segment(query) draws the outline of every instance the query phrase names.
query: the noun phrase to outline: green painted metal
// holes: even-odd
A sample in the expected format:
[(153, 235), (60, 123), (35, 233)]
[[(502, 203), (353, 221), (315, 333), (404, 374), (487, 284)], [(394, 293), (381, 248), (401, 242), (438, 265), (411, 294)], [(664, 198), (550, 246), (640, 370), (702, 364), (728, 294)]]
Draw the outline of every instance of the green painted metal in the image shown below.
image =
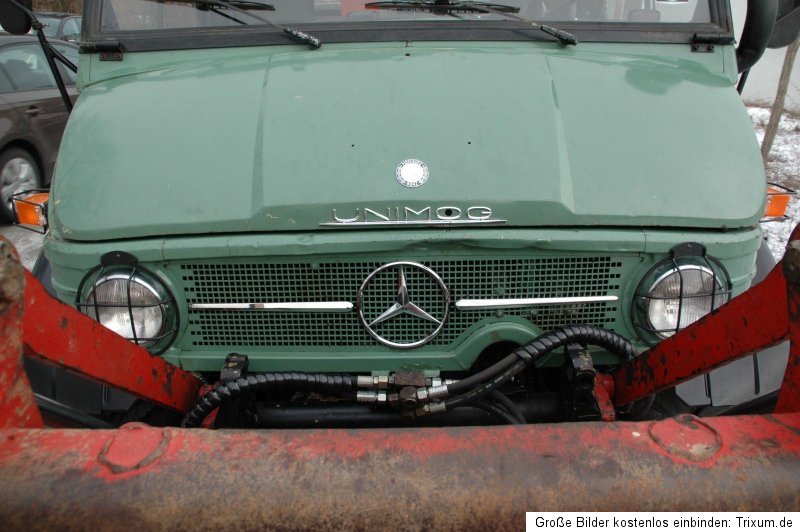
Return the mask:
[[(461, 370), (469, 367), (486, 347), (499, 342), (525, 343), (542, 331), (517, 311), (477, 317), (476, 322), (452, 343), (405, 351), (387, 348), (375, 342), (366, 345), (288, 346), (238, 345), (207, 347), (193, 345), (187, 318), (187, 302), (181, 277), (181, 265), (191, 262), (218, 264), (276, 263), (280, 264), (340, 262), (366, 260), (380, 263), (400, 259), (427, 263), (444, 258), (562, 257), (610, 255), (621, 262), (619, 288), (610, 294), (621, 297), (608, 327), (629, 337), (635, 337), (630, 321), (630, 299), (640, 280), (677, 242), (696, 241), (706, 244), (710, 253), (721, 260), (731, 275), (734, 293), (738, 294), (749, 286), (759, 234), (758, 229), (722, 232), (615, 230), (586, 228), (582, 229), (480, 230), (441, 231), (321, 232), (313, 235), (277, 234), (189, 237), (93, 243), (48, 240), (48, 255), (53, 264), (56, 286), (63, 300), (74, 301), (77, 287), (86, 270), (97, 264), (101, 255), (110, 251), (125, 249), (138, 256), (145, 266), (156, 273), (176, 298), (181, 314), (181, 326), (176, 344), (164, 354), (165, 358), (187, 369), (212, 371), (218, 370), (225, 354), (232, 351), (245, 352), (250, 356), (252, 370), (385, 371), (400, 369)], [(595, 360), (600, 364), (612, 361), (599, 353)], [(376, 243), (375, 234), (387, 237)]]
[[(716, 229), (754, 226), (762, 210), (764, 176), (756, 140), (743, 105), (730, 84), (725, 46), (710, 54), (693, 54), (687, 45), (583, 43), (575, 48), (554, 47), (548, 43), (420, 43), (328, 45), (312, 54), (293, 46), (128, 54), (120, 65), (85, 56), (85, 86), (66, 133), (54, 187), (53, 230), (68, 240), (91, 241), (191, 234), (300, 231), (315, 232), (336, 213), (347, 218), (369, 209), (486, 206), (509, 227), (583, 226), (674, 227)], [(395, 166), (407, 157), (426, 161), (432, 176), (418, 189), (403, 188), (394, 178)]]
[[(230, 350), (249, 354), (251, 370), (374, 371), (421, 369), (429, 372), (467, 370), (484, 349), (501, 342), (520, 344), (571, 318), (593, 321), (634, 339), (630, 299), (644, 275), (679, 242), (700, 242), (727, 268), (736, 295), (749, 287), (761, 234), (757, 224), (765, 199), (763, 163), (746, 111), (733, 86), (737, 73), (733, 46), (716, 46), (712, 53), (693, 53), (689, 44), (587, 43), (568, 48), (547, 42), (387, 42), (328, 44), (316, 52), (297, 45), (125, 53), (123, 61), (100, 61), (98, 54), (81, 54), (79, 83), (82, 93), (71, 117), (60, 152), (45, 247), (60, 298), (74, 303), (79, 282), (106, 252), (122, 250), (135, 255), (174, 295), (180, 313), (177, 340), (162, 356), (189, 370), (217, 371)], [(300, 272), (344, 264), (359, 272), (342, 281), (337, 297), (355, 303), (359, 277), (375, 265), (408, 259), (453, 272), (469, 260), (533, 261), (553, 258), (566, 261), (568, 272), (549, 272), (561, 283), (590, 281), (620, 300), (592, 311), (560, 309), (564, 316), (542, 321), (536, 310), (479, 312), (422, 349), (399, 350), (380, 345), (359, 328), (355, 315), (319, 318), (327, 336), (289, 334), (315, 325), (313, 320), (206, 319), (187, 305), (197, 297), (195, 268), (271, 268), (284, 264)], [(499, 225), (448, 227), (324, 227), (335, 218), (395, 217), (398, 212), (436, 212), (438, 207), (490, 209)], [(404, 188), (394, 177), (398, 162), (412, 157), (427, 162), (431, 176), (422, 188)], [(257, 294), (271, 278), (255, 276), (241, 281), (217, 276), (221, 302), (251, 289)], [(504, 279), (487, 277), (486, 293), (501, 295), (515, 282), (508, 273)], [(614, 267), (589, 274), (574, 265), (586, 259)], [(250, 326), (249, 343), (224, 332)], [(607, 354), (597, 353), (596, 364), (613, 362)]]

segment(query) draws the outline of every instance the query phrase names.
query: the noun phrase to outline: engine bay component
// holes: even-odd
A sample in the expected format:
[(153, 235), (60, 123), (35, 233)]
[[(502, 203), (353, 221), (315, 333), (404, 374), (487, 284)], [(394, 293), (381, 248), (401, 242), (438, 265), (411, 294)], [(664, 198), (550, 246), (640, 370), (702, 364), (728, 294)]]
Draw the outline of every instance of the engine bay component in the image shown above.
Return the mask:
[[(405, 423), (413, 423), (416, 419), (429, 416), (438, 417), (456, 409), (468, 407), (485, 412), (496, 419), (509, 424), (525, 423), (529, 421), (523, 411), (536, 404), (546, 390), (536, 390), (519, 382), (510, 382), (527, 369), (534, 370), (542, 357), (560, 348), (565, 348), (565, 367), (562, 378), (559, 420), (600, 419), (600, 408), (594, 395), (596, 373), (590, 352), (583, 345), (599, 346), (626, 361), (637, 354), (635, 347), (625, 338), (600, 328), (575, 325), (546, 333), (489, 367), (462, 380), (446, 380), (427, 378), (424, 373), (407, 371), (377, 376), (294, 372), (253, 374), (222, 382), (204, 396), (184, 418), (183, 427), (197, 427), (217, 408), (246, 410), (245, 415), (226, 415), (214, 426), (226, 426), (229, 421), (261, 424), (274, 413), (276, 406), (292, 412), (299, 406), (312, 414), (314, 426), (319, 422), (316, 416), (335, 417), (338, 408), (352, 409), (354, 403), (381, 408)], [(247, 355), (228, 355), (225, 372), (229, 364), (241, 366)], [(510, 392), (522, 397), (519, 406), (503, 392)], [(372, 419), (366, 412), (356, 410), (357, 417)], [(374, 420), (385, 423), (385, 416), (379, 413)], [(256, 403), (255, 409), (245, 406), (242, 402)], [(309, 403), (318, 410), (308, 410)], [(320, 410), (319, 403), (327, 405)]]
[(236, 353), (230, 353), (226, 358), (224, 366), (220, 374), (220, 382), (225, 383), (244, 377), (246, 375), (249, 363), (247, 355), (243, 355)]

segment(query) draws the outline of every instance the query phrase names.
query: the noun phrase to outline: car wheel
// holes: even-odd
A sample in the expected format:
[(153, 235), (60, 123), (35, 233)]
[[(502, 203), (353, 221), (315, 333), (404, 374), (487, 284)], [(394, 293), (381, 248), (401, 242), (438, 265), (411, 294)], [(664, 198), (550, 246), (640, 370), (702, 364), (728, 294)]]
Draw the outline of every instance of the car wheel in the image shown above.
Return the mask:
[(39, 188), (42, 184), (38, 165), (30, 153), (20, 148), (12, 148), (5, 151), (0, 157), (0, 220), (7, 222), (13, 222), (13, 213), (11, 199), (14, 194)]

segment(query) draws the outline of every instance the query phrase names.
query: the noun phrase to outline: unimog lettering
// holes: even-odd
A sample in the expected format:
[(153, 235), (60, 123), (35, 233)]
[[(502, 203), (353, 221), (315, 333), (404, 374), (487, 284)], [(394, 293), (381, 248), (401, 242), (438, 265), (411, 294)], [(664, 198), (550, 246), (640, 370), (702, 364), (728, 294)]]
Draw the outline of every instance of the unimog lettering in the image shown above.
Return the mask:
[(355, 209), (353, 217), (340, 216), (337, 209), (332, 209), (332, 221), (323, 223), (322, 225), (353, 225), (362, 224), (379, 225), (383, 224), (387, 225), (400, 224), (456, 222), (465, 223), (502, 223), (506, 220), (494, 219), (492, 208), (485, 206), (479, 206), (461, 207), (449, 205), (436, 207), (430, 206), (417, 209), (407, 206), (403, 207), (397, 206), (379, 209), (364, 207)]

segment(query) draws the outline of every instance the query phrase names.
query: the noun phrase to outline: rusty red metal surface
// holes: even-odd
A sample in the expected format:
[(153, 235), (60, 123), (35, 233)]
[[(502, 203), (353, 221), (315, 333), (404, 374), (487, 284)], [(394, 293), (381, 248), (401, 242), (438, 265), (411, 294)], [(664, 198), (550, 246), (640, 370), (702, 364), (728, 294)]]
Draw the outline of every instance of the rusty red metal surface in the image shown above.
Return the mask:
[(22, 296), (24, 288), (24, 270), (19, 261), (16, 252), (8, 241), (0, 236), (0, 428), (21, 427), (42, 427), (42, 420), (22, 364), (22, 343), (21, 326), (23, 318)]
[(600, 410), (601, 420), (608, 422), (616, 420), (616, 414), (612, 398), (614, 395), (614, 381), (610, 376), (602, 374), (597, 374), (595, 382), (594, 395)]
[(689, 416), (649, 423), (593, 423), (447, 429), (228, 431), (188, 430), (129, 425), (115, 431), (58, 430), (0, 430), (0, 521), (9, 529), (83, 528), (88, 523), (103, 529), (127, 529), (132, 521), (144, 529), (183, 530), (188, 528), (295, 529), (505, 529), (522, 527), (525, 511), (655, 510), (795, 510), (800, 508), (800, 413), (777, 416), (700, 419)]
[(775, 412), (800, 412), (800, 242), (792, 242), (789, 246), (783, 260), (785, 274), (787, 285), (789, 325), (790, 353)]
[(619, 406), (678, 384), (695, 376), (772, 345), (788, 337), (791, 345), (788, 365), (780, 393), (776, 412), (800, 412), (800, 225), (791, 233), (785, 256), (764, 280), (722, 307), (633, 360), (623, 363), (614, 374), (615, 388), (614, 403)]
[(777, 343), (785, 338), (789, 331), (789, 319), (786, 284), (783, 269), (780, 263), (762, 282), (732, 300), (727, 304), (637, 357), (622, 364), (614, 374), (615, 390), (614, 403), (619, 406), (676, 385), (700, 374)]
[(117, 387), (161, 405), (182, 412), (187, 411), (195, 402), (200, 383), (195, 377), (112, 332), (73, 308), (49, 296), (39, 282), (29, 272), (25, 272), (25, 310), (23, 322), (23, 341), (26, 355), (39, 357), (53, 362), (104, 383)]

